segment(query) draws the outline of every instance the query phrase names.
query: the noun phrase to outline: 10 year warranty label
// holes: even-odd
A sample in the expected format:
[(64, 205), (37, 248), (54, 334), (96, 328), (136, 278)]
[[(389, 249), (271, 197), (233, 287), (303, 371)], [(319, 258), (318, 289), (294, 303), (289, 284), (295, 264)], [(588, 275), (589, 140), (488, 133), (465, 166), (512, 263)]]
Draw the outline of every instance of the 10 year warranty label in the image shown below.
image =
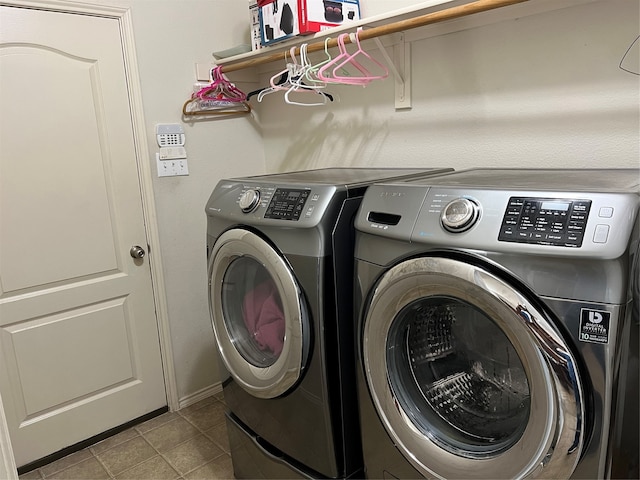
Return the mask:
[(609, 340), (610, 320), (611, 312), (589, 309), (581, 309), (580, 320), (580, 328), (579, 337), (580, 341), (593, 343), (608, 344)]

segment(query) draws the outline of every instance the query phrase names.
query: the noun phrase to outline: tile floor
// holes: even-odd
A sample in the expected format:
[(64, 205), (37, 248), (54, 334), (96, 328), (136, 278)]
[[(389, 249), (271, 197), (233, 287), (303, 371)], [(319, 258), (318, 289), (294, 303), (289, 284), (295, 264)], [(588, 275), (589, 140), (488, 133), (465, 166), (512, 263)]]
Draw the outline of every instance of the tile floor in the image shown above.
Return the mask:
[(166, 480), (233, 479), (233, 472), (224, 417), (225, 405), (221, 402), (221, 394), (206, 399), (176, 412), (169, 412), (142, 423), (78, 452), (20, 476), (20, 480), (43, 479), (67, 479), (90, 480), (107, 479)]

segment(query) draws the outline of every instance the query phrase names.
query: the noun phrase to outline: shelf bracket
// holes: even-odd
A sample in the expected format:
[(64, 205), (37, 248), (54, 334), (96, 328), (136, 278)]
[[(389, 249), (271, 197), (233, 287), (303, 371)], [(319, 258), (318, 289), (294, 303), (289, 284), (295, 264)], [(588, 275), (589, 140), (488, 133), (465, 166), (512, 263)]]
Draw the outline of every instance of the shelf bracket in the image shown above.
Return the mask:
[(393, 75), (395, 82), (395, 110), (408, 109), (412, 108), (411, 99), (411, 43), (405, 41), (405, 34), (402, 32), (397, 35), (397, 38), (393, 45), (393, 58), (391, 58), (379, 38), (374, 39), (390, 70)]
[(409, 109), (412, 107), (411, 84), (411, 43), (405, 41), (405, 34), (403, 32), (399, 34), (399, 41), (394, 46), (394, 63), (396, 67), (401, 73), (402, 82), (399, 82), (396, 77), (395, 94), (395, 106), (396, 110), (401, 109)]

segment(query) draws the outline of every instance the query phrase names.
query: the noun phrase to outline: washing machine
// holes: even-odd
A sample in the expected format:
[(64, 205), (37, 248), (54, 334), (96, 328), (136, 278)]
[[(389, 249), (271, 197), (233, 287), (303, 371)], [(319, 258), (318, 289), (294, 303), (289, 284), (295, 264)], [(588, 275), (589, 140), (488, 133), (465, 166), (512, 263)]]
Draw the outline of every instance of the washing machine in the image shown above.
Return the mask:
[(638, 219), (640, 170), (566, 170), (472, 169), (416, 181), (388, 182), (368, 188), (356, 220), (356, 305), (359, 408), (365, 472), (368, 478), (512, 478), (638, 478)]
[(223, 180), (216, 186), (206, 206), (210, 312), (219, 353), (230, 376), (223, 386), (224, 400), (228, 407), (227, 420), (235, 478), (347, 478), (361, 475), (362, 460), (355, 393), (355, 364), (353, 330), (353, 221), (367, 185), (385, 179), (432, 175), (452, 169), (387, 169), (332, 168)]

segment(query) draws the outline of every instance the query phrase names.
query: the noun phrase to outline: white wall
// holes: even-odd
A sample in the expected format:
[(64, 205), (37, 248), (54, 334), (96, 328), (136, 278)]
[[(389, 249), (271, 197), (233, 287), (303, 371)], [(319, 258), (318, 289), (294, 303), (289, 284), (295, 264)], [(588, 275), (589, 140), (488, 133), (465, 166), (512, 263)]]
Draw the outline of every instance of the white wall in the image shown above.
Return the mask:
[(367, 18), (406, 7), (410, 7), (418, 3), (423, 3), (419, 0), (359, 0), (361, 18)]
[[(190, 175), (186, 177), (155, 178), (154, 185), (179, 396), (184, 400), (206, 390), (221, 379), (206, 298), (205, 227), (204, 203), (220, 178), (335, 165), (418, 166), (452, 166), (459, 169), (474, 166), (638, 166), (639, 153), (639, 78), (620, 70), (617, 63), (638, 33), (638, 2), (625, 0), (602, 0), (595, 3), (417, 41), (413, 45), (413, 110), (396, 112), (393, 105), (393, 82), (388, 80), (364, 87), (332, 87), (342, 100), (326, 108), (287, 107), (277, 93), (255, 106), (255, 116), (185, 124)], [(106, 4), (131, 7), (151, 155), (157, 152), (154, 134), (155, 123), (181, 122), (180, 110), (194, 82), (194, 64), (211, 62), (211, 52), (246, 43), (248, 34), (246, 3), (240, 0), (100, 0)], [(384, 11), (382, 1), (370, 0), (368, 15)], [(248, 91), (254, 85), (239, 85)], [(403, 0), (402, 6), (416, 2)]]
[[(235, 176), (264, 173), (265, 167), (263, 148), (259, 130), (251, 120), (243, 117), (184, 124), (190, 176), (154, 178), (154, 191), (158, 217), (162, 260), (166, 285), (172, 342), (179, 397), (184, 400), (220, 381), (219, 363), (207, 305), (206, 246), (206, 219), (204, 207), (210, 193), (220, 179)], [(235, 0), (100, 0), (102, 4), (131, 7), (149, 147), (154, 166), (157, 149), (154, 126), (158, 123), (181, 123), (181, 106), (189, 98), (195, 78), (195, 64), (213, 62), (212, 52), (244, 42), (248, 32), (247, 2)]]
[(392, 80), (379, 81), (366, 87), (342, 86), (329, 89), (341, 97), (340, 103), (324, 107), (298, 107), (286, 105), (279, 94), (269, 95), (257, 108), (262, 120), (268, 171), (337, 165), (416, 166), (450, 166), (459, 169), (477, 166), (556, 167), (626, 167), (639, 165), (639, 77), (619, 69), (620, 59), (639, 33), (639, 1), (602, 0), (595, 2), (416, 41), (412, 44), (413, 65), (413, 108), (409, 111), (394, 111)]

